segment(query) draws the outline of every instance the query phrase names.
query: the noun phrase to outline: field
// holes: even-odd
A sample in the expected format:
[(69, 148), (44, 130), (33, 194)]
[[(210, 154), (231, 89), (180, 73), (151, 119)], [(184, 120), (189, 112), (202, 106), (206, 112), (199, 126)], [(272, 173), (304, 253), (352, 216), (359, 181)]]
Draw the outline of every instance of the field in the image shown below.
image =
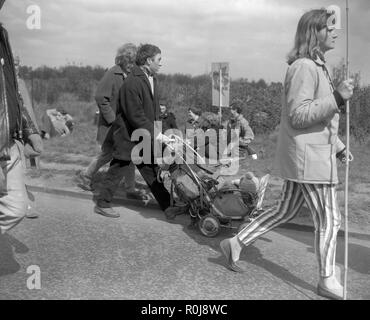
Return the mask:
[[(27, 175), (29, 184), (59, 188), (78, 190), (75, 180), (75, 171), (89, 165), (91, 157), (99, 152), (99, 148), (95, 141), (96, 133), (96, 127), (91, 123), (79, 122), (70, 136), (55, 138), (44, 140), (45, 150), (41, 158), (41, 169), (28, 169)], [(357, 229), (370, 230), (370, 172), (368, 162), (370, 158), (370, 139), (360, 144), (353, 139), (351, 150), (355, 159), (350, 165), (349, 206), (349, 217), (350, 225)], [(241, 164), (238, 176), (248, 171), (252, 171), (259, 177), (267, 173), (271, 174), (270, 183), (265, 198), (265, 208), (275, 204), (279, 198), (282, 180), (273, 175), (273, 164), (276, 142), (276, 138), (273, 134), (266, 136), (258, 135), (255, 140), (253, 146), (259, 152), (259, 160), (246, 160)], [(344, 187), (345, 165), (339, 165), (339, 174), (341, 182), (339, 186), (339, 198), (343, 215), (344, 197)], [(310, 219), (308, 211), (304, 210), (300, 215), (301, 219)], [(137, 182), (142, 185), (143, 180), (138, 177)], [(102, 173), (97, 176), (98, 181)]]

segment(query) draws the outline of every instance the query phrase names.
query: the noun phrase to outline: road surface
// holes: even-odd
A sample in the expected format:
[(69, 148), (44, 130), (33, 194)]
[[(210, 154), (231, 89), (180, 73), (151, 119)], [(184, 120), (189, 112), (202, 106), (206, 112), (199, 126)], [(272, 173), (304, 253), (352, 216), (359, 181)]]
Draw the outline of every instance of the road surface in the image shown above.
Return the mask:
[[(236, 274), (225, 268), (225, 262), (220, 252), (219, 242), (233, 233), (225, 228), (216, 238), (206, 238), (196, 230), (187, 230), (188, 217), (180, 216), (173, 222), (167, 222), (160, 210), (132, 206), (115, 208), (122, 214), (118, 219), (106, 218), (93, 212), (92, 201), (41, 193), (37, 193), (34, 208), (41, 215), (37, 220), (26, 219), (8, 234), (0, 237), (0, 299), (223, 299), (295, 299), (323, 299), (316, 295), (316, 287), (318, 276), (316, 260), (313, 250), (313, 233), (279, 228), (267, 234), (243, 251), (240, 262), (248, 271), (243, 274)], [(370, 239), (350, 238), (349, 251), (348, 299), (370, 299)], [(40, 289), (29, 289), (30, 277), (35, 275), (34, 266), (40, 270)], [(338, 238), (337, 262), (343, 267), (343, 238)]]

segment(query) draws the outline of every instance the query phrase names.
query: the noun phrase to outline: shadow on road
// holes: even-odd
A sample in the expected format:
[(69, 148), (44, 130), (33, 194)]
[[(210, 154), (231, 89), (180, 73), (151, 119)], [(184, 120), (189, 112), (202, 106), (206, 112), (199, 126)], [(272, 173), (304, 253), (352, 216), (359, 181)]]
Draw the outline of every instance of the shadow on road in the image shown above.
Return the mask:
[[(370, 274), (370, 248), (357, 244), (351, 243), (349, 239), (348, 248), (348, 267), (355, 271), (366, 275)], [(307, 251), (313, 253), (314, 253), (314, 234), (305, 232), (299, 233), (282, 231), (276, 228), (274, 231), (284, 236), (307, 245)], [(337, 238), (336, 262), (343, 265), (344, 263), (344, 238)]]
[(16, 253), (25, 253), (29, 251), (28, 247), (12, 236), (8, 234), (0, 235), (0, 277), (6, 275), (13, 274), (20, 270), (20, 266), (14, 257), (13, 252), (13, 247), (15, 252)]
[[(167, 220), (161, 210), (154, 210), (154, 212), (148, 212), (148, 210), (139, 210), (136, 206), (135, 210), (142, 216), (148, 219), (156, 219), (168, 222), (166, 223), (181, 225), (183, 228), (183, 232), (201, 246), (206, 246), (211, 248), (215, 251), (220, 253), (219, 257), (215, 258), (211, 257), (207, 260), (212, 263), (220, 265), (226, 268), (226, 262), (223, 256), (219, 245), (220, 241), (227, 237), (235, 235), (237, 229), (230, 229), (222, 228), (217, 237), (213, 238), (208, 238), (202, 235), (198, 229), (192, 229), (188, 227), (190, 220), (190, 216), (186, 215), (177, 216), (175, 220)], [(287, 284), (293, 287), (300, 292), (310, 298), (307, 294), (301, 291), (300, 288), (311, 291), (315, 291), (315, 287), (294, 275), (286, 269), (278, 265), (263, 257), (259, 249), (252, 245), (244, 250), (241, 256), (241, 261), (245, 261), (249, 264), (253, 264), (268, 271), (274, 276), (280, 279)], [(273, 242), (269, 239), (261, 236), (257, 241)]]
[[(300, 292), (310, 298), (306, 293), (302, 292), (299, 288), (315, 292), (316, 288), (314, 286), (295, 276), (290, 271), (271, 261), (267, 259), (263, 256), (258, 248), (251, 244), (243, 250), (241, 254), (240, 261), (244, 261), (248, 263), (259, 267), (271, 273), (274, 277), (278, 278), (287, 284), (293, 287)], [(226, 260), (222, 254), (219, 258), (212, 258), (208, 259), (210, 262), (221, 265), (226, 267)], [(271, 240), (261, 237), (256, 241), (264, 241), (271, 242)], [(217, 244), (217, 250), (221, 253), (219, 248), (219, 244)], [(219, 238), (218, 242), (221, 240)]]

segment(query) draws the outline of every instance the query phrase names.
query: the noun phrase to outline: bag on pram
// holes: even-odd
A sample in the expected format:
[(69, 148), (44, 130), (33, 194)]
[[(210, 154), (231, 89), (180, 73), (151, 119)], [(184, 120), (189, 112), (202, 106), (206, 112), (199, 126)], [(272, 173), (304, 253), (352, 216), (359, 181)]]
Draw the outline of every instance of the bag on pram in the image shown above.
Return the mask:
[(171, 175), (171, 180), (175, 191), (178, 197), (183, 201), (188, 202), (198, 198), (200, 194), (198, 185), (196, 183), (187, 170), (182, 166), (178, 166), (178, 168), (170, 173)]

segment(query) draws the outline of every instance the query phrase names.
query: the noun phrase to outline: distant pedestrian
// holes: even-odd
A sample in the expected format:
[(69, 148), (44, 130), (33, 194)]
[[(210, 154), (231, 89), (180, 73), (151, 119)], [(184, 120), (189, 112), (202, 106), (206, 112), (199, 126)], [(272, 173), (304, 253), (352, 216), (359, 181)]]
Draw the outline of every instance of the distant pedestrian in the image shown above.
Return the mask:
[(237, 100), (232, 104), (230, 109), (232, 116), (230, 120), (230, 128), (235, 130), (239, 130), (239, 148), (241, 156), (247, 155), (251, 157), (256, 160), (257, 159), (257, 155), (254, 149), (249, 145), (254, 139), (254, 133), (248, 122), (245, 118), (242, 113), (242, 101)]
[(167, 130), (172, 129), (178, 129), (176, 121), (176, 118), (174, 114), (168, 110), (168, 103), (164, 101), (160, 101), (160, 113), (159, 120), (163, 121), (162, 122), (162, 131), (164, 134)]
[(243, 271), (237, 263), (242, 248), (249, 245), (270, 230), (293, 219), (300, 211), (304, 203), (310, 210), (315, 224), (315, 246), (319, 267), (318, 294), (335, 299), (343, 299), (343, 288), (336, 276), (335, 260), (337, 235), (340, 225), (341, 216), (339, 210), (336, 187), (338, 183), (336, 157), (352, 157), (338, 137), (338, 130), (340, 109), (353, 93), (352, 79), (344, 81), (335, 89), (325, 65), (325, 53), (334, 48), (337, 35), (335, 28), (336, 14), (323, 9), (309, 11), (302, 16), (298, 24), (294, 47), (288, 56), (288, 69), (286, 74), (276, 159), (280, 176), (284, 181), (280, 203), (276, 207), (266, 210), (234, 237), (221, 241), (221, 248), (227, 260), (229, 268), (238, 272)]
[(188, 110), (188, 123), (190, 123), (193, 129), (194, 127), (194, 129), (198, 128), (198, 121), (201, 114), (201, 110), (195, 107), (189, 107)]

